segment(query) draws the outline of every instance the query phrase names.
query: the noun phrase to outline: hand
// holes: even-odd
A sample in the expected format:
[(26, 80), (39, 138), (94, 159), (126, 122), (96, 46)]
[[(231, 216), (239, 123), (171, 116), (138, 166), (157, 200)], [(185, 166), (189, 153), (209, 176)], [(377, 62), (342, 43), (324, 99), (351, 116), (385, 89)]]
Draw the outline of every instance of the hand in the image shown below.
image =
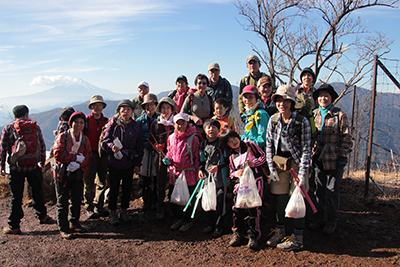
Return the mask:
[(242, 175), (244, 171), (244, 169), (241, 169), (236, 172), (237, 174), (237, 176), (242, 176)]
[(299, 184), (299, 187), (303, 186), (304, 189), (305, 185), (305, 179), (301, 176), (299, 176), (299, 181), (300, 179), (298, 186)]
[(254, 167), (254, 165), (253, 161), (246, 161), (245, 164), (247, 164), (250, 168)]
[(156, 149), (160, 152), (163, 152), (165, 149), (165, 145), (163, 144), (157, 144), (155, 145)]
[(120, 150), (120, 148), (119, 148), (114, 145), (113, 144), (112, 150), (114, 153), (118, 153)]
[(271, 171), (270, 176), (270, 180), (275, 181), (280, 181), (279, 175), (278, 174), (276, 170), (272, 170), (274, 171)]
[(202, 171), (200, 169), (199, 174), (199, 178), (201, 179), (205, 179), (205, 177)]
[(201, 119), (196, 116), (192, 115), (191, 118), (192, 121), (197, 125), (202, 125), (203, 123)]
[(81, 154), (77, 155), (76, 156), (76, 162), (81, 163), (85, 160), (85, 157)]
[(119, 139), (118, 140), (118, 136), (117, 138), (113, 140), (113, 141), (114, 147), (115, 145), (118, 149), (122, 149), (123, 147), (123, 146)]
[(216, 165), (209, 167), (208, 171), (213, 174), (217, 172), (218, 170), (218, 166)]
[(140, 171), (140, 167), (139, 166), (135, 166), (134, 169), (134, 173), (138, 174)]
[(1, 175), (4, 176), (7, 174), (5, 168), (1, 168)]
[(79, 169), (80, 168), (80, 164), (76, 162), (70, 162), (67, 167), (67, 171), (72, 172), (73, 172)]
[(173, 161), (168, 157), (164, 157), (162, 161), (164, 164), (168, 166), (171, 165), (171, 161)]

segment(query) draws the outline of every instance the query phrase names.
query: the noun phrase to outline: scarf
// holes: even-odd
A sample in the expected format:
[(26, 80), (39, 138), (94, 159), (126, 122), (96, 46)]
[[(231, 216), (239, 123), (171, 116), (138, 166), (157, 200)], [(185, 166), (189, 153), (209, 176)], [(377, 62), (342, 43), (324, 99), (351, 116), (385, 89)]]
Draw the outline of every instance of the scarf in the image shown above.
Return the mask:
[(159, 121), (158, 123), (163, 125), (166, 126), (171, 126), (173, 125), (173, 121), (174, 115), (171, 115), (169, 119), (168, 120), (164, 119), (162, 115), (159, 117)]
[(76, 141), (75, 136), (72, 131), (71, 129), (70, 131), (70, 135), (72, 139), (72, 143), (71, 152), (75, 154), (77, 154), (81, 144), (82, 140), (82, 130), (79, 134), (79, 141)]
[(179, 113), (183, 105), (184, 101), (186, 97), (187, 91), (182, 93), (178, 92), (180, 91), (178, 89), (177, 92), (174, 97), (174, 99), (173, 99), (176, 105), (177, 114), (178, 113)]

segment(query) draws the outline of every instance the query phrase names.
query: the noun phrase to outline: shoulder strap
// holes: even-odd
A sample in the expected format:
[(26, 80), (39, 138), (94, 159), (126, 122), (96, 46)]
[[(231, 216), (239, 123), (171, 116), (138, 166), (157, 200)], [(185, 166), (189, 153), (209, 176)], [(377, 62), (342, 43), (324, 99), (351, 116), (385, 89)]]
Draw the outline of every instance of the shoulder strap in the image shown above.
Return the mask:
[(191, 164), (194, 164), (193, 146), (193, 139), (195, 135), (196, 134), (194, 134), (190, 135), (187, 139), (187, 154), (188, 152), (191, 160)]
[(279, 114), (277, 113), (276, 113), (272, 116), (271, 121), (272, 119), (272, 123), (271, 125), (273, 130), (275, 130), (277, 126), (278, 122), (278, 118)]
[(234, 117), (232, 116), (230, 116), (229, 126), (229, 130), (230, 128), (231, 130), (234, 123)]

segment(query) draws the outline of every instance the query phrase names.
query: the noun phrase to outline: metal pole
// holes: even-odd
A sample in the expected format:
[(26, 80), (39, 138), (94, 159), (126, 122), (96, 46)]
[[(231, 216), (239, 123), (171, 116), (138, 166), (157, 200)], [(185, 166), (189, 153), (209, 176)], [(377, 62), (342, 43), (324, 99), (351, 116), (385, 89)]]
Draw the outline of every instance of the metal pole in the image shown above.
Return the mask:
[[(352, 136), (354, 132), (354, 122), (355, 110), (355, 106), (356, 90), (356, 86), (354, 86), (353, 93), (352, 110), (351, 127), (351, 132)], [(351, 155), (349, 155), (348, 160), (349, 163), (347, 169), (347, 177), (349, 176), (350, 168), (350, 161)], [(354, 170), (354, 166), (352, 166), (353, 168)]]
[(370, 123), (369, 136), (368, 150), (366, 166), (365, 181), (365, 190), (364, 197), (366, 198), (368, 197), (369, 189), (370, 168), (371, 162), (372, 149), (373, 139), (374, 124), (375, 108), (376, 96), (377, 74), (377, 67), (378, 57), (376, 54), (374, 61), (373, 85), (372, 92), (371, 113)]

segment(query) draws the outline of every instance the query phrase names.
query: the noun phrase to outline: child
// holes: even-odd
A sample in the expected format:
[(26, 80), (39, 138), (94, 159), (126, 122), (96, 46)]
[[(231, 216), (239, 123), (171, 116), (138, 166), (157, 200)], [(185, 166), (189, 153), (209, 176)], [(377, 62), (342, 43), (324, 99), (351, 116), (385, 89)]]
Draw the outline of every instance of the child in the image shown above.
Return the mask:
[[(228, 129), (221, 134), (221, 143), (223, 148), (229, 153), (230, 177), (234, 180), (235, 184), (234, 194), (237, 195), (237, 191), (239, 186), (239, 178), (243, 173), (245, 166), (247, 165), (252, 169), (261, 199), (264, 185), (261, 167), (266, 161), (265, 152), (258, 146), (254, 143), (250, 142), (246, 143), (240, 140), (240, 136), (235, 131)], [(240, 240), (242, 232), (246, 232), (249, 240), (247, 246), (252, 249), (257, 249), (257, 242), (261, 236), (260, 225), (260, 221), (261, 207), (251, 208), (236, 208), (236, 197), (235, 195), (233, 210), (233, 228), (232, 226), (233, 235), (229, 243), (230, 246), (236, 246), (240, 245)], [(248, 222), (244, 223), (247, 217)]]
[(229, 109), (229, 105), (228, 101), (224, 98), (219, 98), (215, 100), (214, 107), (214, 116), (211, 118), (218, 121), (220, 125), (220, 132), (218, 133), (218, 137), (220, 137), (220, 135), (223, 131), (227, 129), (231, 129), (235, 131), (235, 128), (234, 117), (233, 117), (226, 113)]
[(206, 234), (211, 233), (214, 229), (213, 236), (217, 237), (221, 236), (225, 227), (226, 201), (228, 181), (227, 178), (227, 160), (224, 160), (224, 154), (221, 148), (220, 139), (218, 136), (220, 124), (217, 120), (209, 119), (203, 125), (207, 139), (200, 144), (200, 168), (199, 175), (200, 179), (207, 179), (211, 174), (216, 183), (217, 204), (216, 211), (210, 211), (206, 212), (207, 216), (208, 226), (202, 232)]
[[(171, 195), (174, 189), (175, 181), (184, 170), (185, 172), (186, 180), (190, 194), (192, 194), (198, 181), (198, 174), (200, 161), (199, 158), (199, 141), (196, 135), (196, 128), (188, 124), (188, 115), (183, 113), (179, 113), (173, 118), (175, 131), (167, 140), (167, 153), (162, 162), (166, 165), (171, 165), (169, 168), (170, 185), (169, 190), (169, 198), (171, 201)], [(169, 229), (174, 230), (179, 229), (179, 231), (184, 232), (188, 231), (193, 225), (192, 219), (190, 218), (194, 202), (184, 214), (182, 210), (184, 208), (176, 204), (170, 203), (170, 207), (174, 217), (175, 217), (175, 222)], [(193, 148), (188, 151), (188, 146)]]

